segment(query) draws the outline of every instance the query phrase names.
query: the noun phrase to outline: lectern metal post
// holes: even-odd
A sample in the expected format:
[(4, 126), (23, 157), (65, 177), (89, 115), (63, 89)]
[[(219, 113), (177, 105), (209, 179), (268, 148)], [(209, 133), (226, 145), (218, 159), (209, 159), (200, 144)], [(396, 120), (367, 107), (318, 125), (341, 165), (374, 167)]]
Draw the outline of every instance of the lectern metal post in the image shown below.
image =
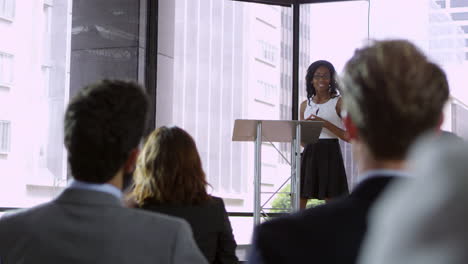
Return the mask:
[(289, 180), (290, 184), (290, 190), (291, 210), (294, 211), (294, 199), (296, 191), (295, 188), (296, 185), (294, 184), (296, 179), (296, 150), (296, 139), (292, 139), (291, 145), (291, 149), (290, 153), (291, 157), (290, 156), (291, 164), (291, 175)]
[(258, 120), (256, 131), (257, 129), (255, 144), (255, 148), (254, 181), (254, 186), (255, 190), (254, 195), (254, 225), (260, 224), (261, 202), (261, 157), (262, 135), (262, 122)]
[(293, 178), (293, 185), (294, 189), (292, 203), (292, 209), (293, 211), (297, 211), (299, 210), (300, 198), (300, 183), (301, 161), (301, 124), (297, 122), (296, 127), (295, 144), (294, 148), (295, 156), (294, 154), (295, 160), (295, 174)]

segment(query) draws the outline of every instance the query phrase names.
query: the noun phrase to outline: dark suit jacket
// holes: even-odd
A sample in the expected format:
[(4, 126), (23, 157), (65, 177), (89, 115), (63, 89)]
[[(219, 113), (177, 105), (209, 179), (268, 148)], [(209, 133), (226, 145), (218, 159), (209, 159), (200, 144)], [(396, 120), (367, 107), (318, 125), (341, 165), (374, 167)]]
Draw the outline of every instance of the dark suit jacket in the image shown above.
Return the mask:
[(332, 201), (324, 205), (302, 211), (295, 214), (266, 222), (260, 225), (255, 229), (249, 263), (314, 263), (325, 264), (338, 263), (342, 264), (355, 263), (367, 226), (367, 218), (368, 210), (390, 181), (396, 177), (378, 176), (365, 180), (349, 195)]
[(212, 197), (212, 199), (200, 205), (193, 206), (189, 205), (183, 205), (179, 206), (173, 205), (146, 205), (143, 209), (149, 210), (185, 219), (190, 225), (193, 231), (195, 240), (202, 252), (210, 263), (239, 263), (235, 253), (236, 245), (233, 235), (232, 230), (225, 207), (223, 200), (217, 197)]

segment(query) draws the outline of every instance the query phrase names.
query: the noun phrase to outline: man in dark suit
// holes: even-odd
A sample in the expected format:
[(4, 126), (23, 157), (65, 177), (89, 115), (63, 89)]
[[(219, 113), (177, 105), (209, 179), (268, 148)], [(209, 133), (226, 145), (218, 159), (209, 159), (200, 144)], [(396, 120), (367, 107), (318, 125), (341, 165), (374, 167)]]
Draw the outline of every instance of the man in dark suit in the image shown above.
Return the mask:
[(344, 110), (343, 120), (353, 146), (354, 156), (360, 168), (360, 182), (350, 195), (331, 201), (324, 205), (308, 209), (292, 215), (263, 223), (255, 229), (249, 261), (253, 263), (355, 263), (363, 237), (367, 228), (367, 216), (369, 209), (387, 186), (392, 182), (405, 177), (404, 167), (406, 154), (411, 144), (424, 132), (438, 129), (442, 121), (442, 111), (449, 94), (446, 76), (438, 66), (431, 62), (411, 43), (401, 40), (390, 40), (377, 42), (356, 52), (345, 66), (342, 82)]
[(68, 161), (74, 180), (55, 200), (33, 208), (0, 217), (0, 263), (7, 263), (129, 263), (207, 263), (195, 243), (189, 226), (185, 221), (167, 216), (123, 207), (121, 201), (123, 188), (133, 170), (145, 124), (148, 102), (143, 90), (136, 84), (120, 81), (103, 81), (84, 88), (70, 103), (65, 114), (65, 144), (68, 151)]

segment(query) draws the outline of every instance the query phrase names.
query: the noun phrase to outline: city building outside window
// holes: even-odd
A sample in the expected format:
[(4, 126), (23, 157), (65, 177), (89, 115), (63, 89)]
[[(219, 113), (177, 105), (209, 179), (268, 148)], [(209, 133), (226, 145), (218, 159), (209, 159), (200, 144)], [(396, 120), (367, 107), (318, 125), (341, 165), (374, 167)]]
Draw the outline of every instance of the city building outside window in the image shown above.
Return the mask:
[(0, 52), (0, 86), (8, 87), (12, 85), (13, 84), (14, 66), (14, 59), (13, 55), (5, 53)]
[(0, 207), (30, 207), (52, 199), (66, 183), (66, 154), (63, 143), (63, 113), (68, 101), (71, 25), (71, 0), (24, 0), (18, 1), (0, 0), (0, 34), (2, 38), (0, 45), (0, 120), (4, 120), (0, 126), (0, 153), (9, 153), (0, 155), (0, 175), (7, 176), (0, 179)]
[(15, 10), (16, 0), (0, 0), (0, 18), (5, 20), (12, 21), (14, 21), (13, 20), (15, 16)]
[(450, 106), (452, 119), (451, 120), (452, 124), (451, 125), (451, 131), (465, 140), (468, 141), (468, 105), (457, 100), (453, 98), (451, 100)]
[(10, 152), (10, 145), (11, 129), (11, 125), (9, 121), (1, 120), (0, 121), (0, 155), (7, 154)]

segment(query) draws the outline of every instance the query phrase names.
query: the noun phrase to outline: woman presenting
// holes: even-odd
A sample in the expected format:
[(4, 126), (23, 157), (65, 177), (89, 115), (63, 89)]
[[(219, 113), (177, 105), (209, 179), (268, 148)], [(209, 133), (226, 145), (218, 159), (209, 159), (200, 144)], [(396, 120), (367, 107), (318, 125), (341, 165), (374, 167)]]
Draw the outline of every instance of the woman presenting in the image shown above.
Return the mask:
[(306, 78), (307, 100), (301, 103), (300, 110), (300, 120), (324, 121), (324, 124), (318, 142), (306, 145), (302, 154), (301, 167), (301, 172), (300, 209), (306, 208), (307, 200), (313, 198), (325, 200), (348, 193), (348, 187), (345, 169), (338, 139), (348, 141), (346, 132), (343, 128), (341, 117), (341, 105), (342, 101), (337, 90), (337, 84), (335, 80), (335, 70), (333, 66), (330, 62), (324, 60), (320, 60), (311, 64), (308, 68)]

